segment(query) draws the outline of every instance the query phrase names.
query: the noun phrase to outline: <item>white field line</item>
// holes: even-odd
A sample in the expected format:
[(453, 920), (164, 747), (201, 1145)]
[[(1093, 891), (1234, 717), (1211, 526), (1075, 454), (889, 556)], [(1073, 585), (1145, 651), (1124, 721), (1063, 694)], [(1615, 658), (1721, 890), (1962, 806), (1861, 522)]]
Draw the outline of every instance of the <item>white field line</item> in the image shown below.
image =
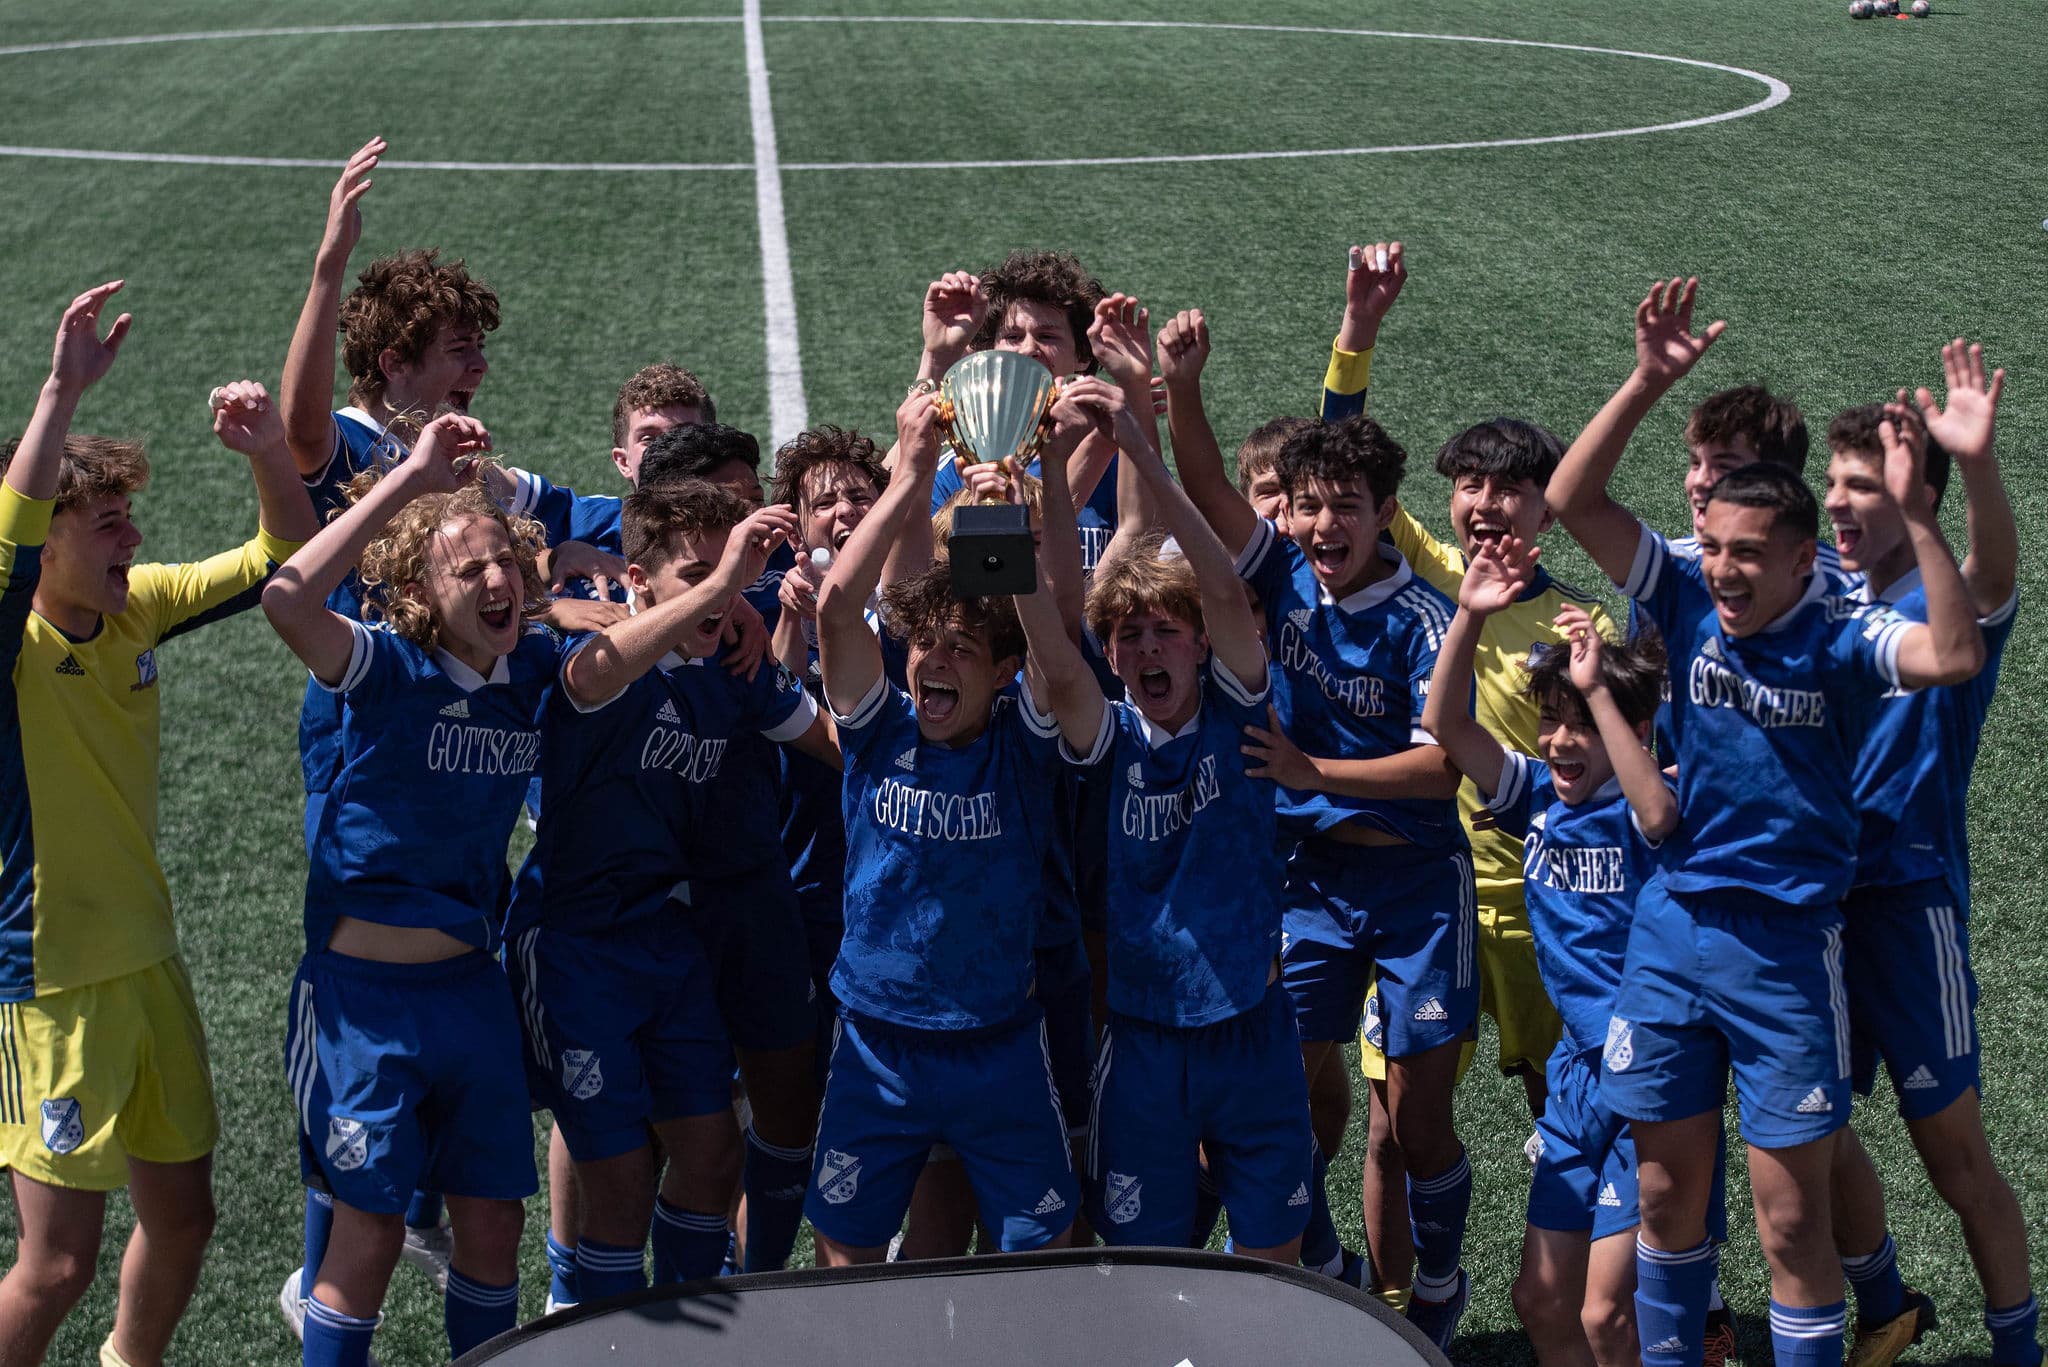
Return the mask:
[(753, 144), (757, 213), (766, 327), (766, 358), (772, 441), (776, 450), (809, 426), (802, 376), (798, 328), (769, 81), (761, 23), (760, 0), (744, 0), (742, 16)]
[[(755, 84), (752, 62), (762, 23), (896, 23), (1069, 28), (1199, 30), (1465, 43), (1559, 51), (1656, 61), (1737, 75), (1765, 86), (1765, 97), (1737, 109), (1695, 118), (1615, 129), (1531, 137), (1310, 149), (1036, 159), (977, 159), (778, 163), (778, 170), (809, 172), (1010, 169), (1259, 161), (1506, 148), (1609, 139), (1685, 130), (1743, 118), (1769, 110), (1791, 98), (1787, 83), (1764, 73), (1715, 62), (1640, 51), (1517, 39), (1379, 30), (1190, 21), (883, 16), (759, 16), (757, 4), (744, 16), (483, 20), (244, 29), (86, 39), (0, 47), (0, 58), (60, 51), (206, 40), (457, 30), (742, 23), (748, 30), (750, 106)], [(756, 127), (756, 162), (498, 162), (386, 160), (380, 164), (391, 169), (470, 171), (655, 173), (755, 171), (759, 181), (759, 131)], [(47, 159), (189, 165), (333, 169), (340, 163), (329, 159), (140, 152), (0, 145), (0, 156)]]

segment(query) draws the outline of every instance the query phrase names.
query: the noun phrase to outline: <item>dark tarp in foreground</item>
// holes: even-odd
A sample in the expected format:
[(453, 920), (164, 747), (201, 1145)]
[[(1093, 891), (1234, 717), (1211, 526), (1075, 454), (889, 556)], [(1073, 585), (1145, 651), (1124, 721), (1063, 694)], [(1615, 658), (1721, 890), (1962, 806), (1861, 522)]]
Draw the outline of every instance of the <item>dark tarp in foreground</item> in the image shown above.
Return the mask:
[(742, 1276), (659, 1289), (568, 1310), (529, 1324), (465, 1355), (456, 1367), (600, 1363), (615, 1367), (782, 1367), (858, 1363), (906, 1367), (1037, 1367), (1041, 1364), (1113, 1364), (1117, 1367), (1284, 1367), (1288, 1364), (1447, 1367), (1447, 1360), (1400, 1316), (1349, 1286), (1297, 1268), (1186, 1250), (1101, 1248)]

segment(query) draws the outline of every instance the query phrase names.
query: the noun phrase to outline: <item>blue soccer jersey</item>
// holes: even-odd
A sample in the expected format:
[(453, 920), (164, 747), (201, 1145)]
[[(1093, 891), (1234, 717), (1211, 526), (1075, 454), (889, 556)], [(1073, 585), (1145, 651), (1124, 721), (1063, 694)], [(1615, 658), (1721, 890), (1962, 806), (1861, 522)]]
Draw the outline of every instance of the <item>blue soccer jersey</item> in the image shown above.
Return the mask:
[(930, 1030), (983, 1030), (1018, 1020), (1029, 1011), (1034, 946), (1042, 905), (1042, 867), (1054, 820), (1053, 785), (1061, 765), (1057, 725), (1024, 694), (996, 698), (987, 729), (971, 744), (953, 749), (922, 741), (910, 697), (881, 680), (849, 715), (836, 717), (846, 761), (842, 808), (848, 848), (842, 948), (830, 984), (848, 1013), (902, 1027)]
[(507, 839), (529, 779), (540, 764), (542, 707), (569, 647), (550, 631), (532, 630), (484, 678), (440, 649), (429, 651), (385, 629), (352, 623), (355, 650), (335, 694), (340, 701), (339, 770), (330, 791), (309, 797), (306, 817), (309, 863), (305, 916), (308, 949), (323, 950), (339, 916), (395, 926), (438, 929), (478, 947), (491, 947), (498, 924)]
[[(1113, 458), (1087, 501), (1076, 508), (1076, 521), (1080, 539), (1084, 573), (1092, 573), (1113, 537), (1117, 523), (1117, 500), (1118, 458)], [(964, 486), (957, 459), (946, 459), (935, 473), (930, 507), (934, 516)], [(1026, 471), (1034, 477), (1041, 475), (1041, 462), (1035, 459)]]
[[(1416, 577), (1398, 551), (1381, 542), (1377, 551), (1394, 566), (1386, 577), (1340, 601), (1329, 598), (1297, 544), (1270, 521), (1261, 521), (1238, 559), (1239, 574), (1257, 590), (1266, 617), (1268, 647), (1274, 663), (1273, 701), (1288, 736), (1308, 754), (1341, 759), (1373, 759), (1434, 743), (1420, 722), (1442, 637), (1456, 607), (1445, 595)], [(1456, 849), (1466, 844), (1454, 799), (1370, 799), (1278, 789), (1282, 831), (1299, 839), (1357, 820), (1425, 848)]]
[(1253, 692), (1212, 659), (1197, 715), (1177, 734), (1161, 730), (1128, 700), (1110, 706), (1116, 736), (1102, 764), (1092, 771), (1107, 788), (1108, 1005), (1123, 1015), (1170, 1027), (1201, 1027), (1250, 1011), (1265, 998), (1280, 942), (1282, 863), (1278, 849), (1274, 783), (1245, 775), (1252, 762), (1242, 754), (1244, 726), (1266, 723), (1267, 688)]
[(1742, 889), (1793, 907), (1833, 907), (1849, 889), (1855, 869), (1859, 819), (1852, 780), (1859, 750), (1884, 693), (1897, 684), (1896, 654), (1909, 624), (1888, 610), (1854, 604), (1828, 593), (1825, 575), (1811, 575), (1802, 598), (1780, 618), (1755, 635), (1738, 638), (1724, 634), (1698, 562), (1678, 558), (1663, 537), (1645, 528), (1623, 591), (1638, 603), (1666, 640), (1678, 756), (1682, 843), (1670, 866), (1668, 884), (1678, 894)]
[(1576, 807), (1558, 800), (1549, 766), (1543, 761), (1506, 750), (1498, 790), (1485, 801), (1503, 831), (1524, 843), (1525, 898), (1543, 985), (1562, 1016), (1569, 1049), (1580, 1051), (1603, 1046), (1620, 986), (1637, 895), (1662, 868), (1661, 842), (1652, 843), (1642, 832), (1616, 778)]
[[(695, 874), (708, 877), (733, 877), (771, 866), (787, 869), (780, 837), (780, 764), (772, 746), (747, 727), (734, 732), (732, 752), (714, 787), (715, 799), (707, 807), (691, 836), (690, 851)], [(776, 550), (762, 576), (741, 595), (762, 616), (767, 630), (772, 634), (780, 615), (779, 590), (782, 577), (794, 562), (794, 554), (785, 544)], [(756, 683), (768, 682), (779, 694), (802, 693), (801, 683), (769, 658), (758, 666)], [(709, 667), (722, 674), (725, 668), (723, 655)]]
[[(1959, 685), (1888, 693), (1872, 720), (1855, 769), (1855, 792), (1862, 823), (1855, 882), (1859, 886), (1894, 887), (1929, 880), (1944, 880), (1962, 908), (1969, 904), (1967, 793), (1986, 715), (1992, 700), (2004, 649), (2016, 618), (2016, 595), (1980, 623), (1986, 649), (1985, 665), (1975, 677)], [(1910, 623), (1927, 621), (1927, 605), (1917, 568), (1874, 599)], [(1851, 601), (1873, 603), (1867, 585), (1859, 580), (1851, 586)]]
[(508, 938), (533, 925), (589, 935), (631, 924), (660, 911), (677, 885), (702, 874), (692, 859), (696, 832), (720, 798), (720, 782), (734, 758), (731, 748), (738, 736), (764, 736), (770, 741), (792, 740), (806, 732), (818, 711), (802, 688), (772, 665), (750, 681), (733, 677), (717, 666), (670, 655), (612, 699), (584, 710), (558, 687), (547, 704), (540, 776), (548, 799), (540, 816), (535, 846), (521, 871), (507, 927)]

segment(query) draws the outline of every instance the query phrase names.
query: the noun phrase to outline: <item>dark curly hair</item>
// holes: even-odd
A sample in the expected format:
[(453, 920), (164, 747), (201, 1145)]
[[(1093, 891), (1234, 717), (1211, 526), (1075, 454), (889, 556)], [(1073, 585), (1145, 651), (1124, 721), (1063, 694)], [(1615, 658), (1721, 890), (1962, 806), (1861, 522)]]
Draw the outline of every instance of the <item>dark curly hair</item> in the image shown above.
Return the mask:
[(760, 444), (749, 432), (724, 424), (709, 422), (700, 424), (684, 424), (666, 429), (648, 444), (639, 469), (639, 487), (706, 479), (736, 460), (757, 471), (760, 463)]
[(694, 408), (700, 412), (706, 423), (717, 422), (716, 406), (701, 380), (691, 372), (669, 362), (661, 362), (643, 368), (627, 379), (618, 392), (613, 411), (614, 446), (625, 446), (632, 413), (637, 411), (674, 407)]
[(878, 493), (887, 487), (888, 474), (874, 441), (855, 430), (825, 425), (800, 433), (776, 451), (769, 502), (785, 504), (802, 511), (807, 482), (813, 473), (840, 465), (865, 475)]
[(463, 260), (440, 263), (437, 249), (415, 249), (380, 258), (361, 273), (357, 286), (342, 301), (338, 324), (343, 364), (351, 377), (351, 397), (381, 400), (386, 382), (378, 359), (386, 349), (394, 350), (403, 362), (419, 361), (442, 325), (473, 326), (489, 333), (500, 324), (499, 298), (488, 285), (470, 275)]
[[(1663, 699), (1667, 659), (1662, 637), (1652, 627), (1625, 644), (1603, 643), (1600, 662), (1600, 676), (1625, 721), (1632, 727), (1652, 722)], [(1589, 724), (1591, 713), (1584, 695), (1570, 678), (1570, 645), (1562, 644), (1549, 647), (1530, 663), (1524, 693), (1541, 704), (1547, 703), (1567, 714), (1577, 725)]]
[(1096, 363), (1087, 336), (1096, 304), (1106, 295), (1103, 287), (1070, 252), (1018, 250), (980, 276), (990, 300), (989, 312), (969, 346), (980, 351), (992, 347), (1012, 303), (1022, 300), (1058, 308), (1066, 314), (1073, 333), (1079, 372), (1092, 373)]
[(1757, 460), (1797, 472), (1803, 470), (1810, 444), (1807, 425), (1799, 406), (1788, 397), (1774, 395), (1762, 386), (1752, 384), (1713, 392), (1689, 414), (1683, 437), (1691, 448), (1745, 437), (1755, 446)]
[(1396, 495), (1405, 472), (1406, 451), (1370, 416), (1358, 415), (1331, 422), (1318, 422), (1286, 439), (1275, 464), (1282, 486), (1292, 495), (1304, 489), (1312, 478), (1328, 482), (1361, 481), (1368, 486), (1376, 507)]
[(988, 596), (960, 599), (953, 592), (949, 566), (941, 561), (920, 574), (896, 582), (883, 593), (882, 620), (892, 636), (911, 644), (936, 640), (938, 633), (950, 626), (988, 641), (992, 660), (1023, 656), (1026, 642), (1013, 600), (1005, 596)]
[[(1868, 404), (1844, 410), (1830, 422), (1826, 436), (1831, 454), (1846, 454), (1874, 464), (1882, 472), (1884, 455), (1879, 426), (1885, 419), (1884, 404)], [(1938, 440), (1928, 432), (1923, 467), (1923, 481), (1935, 491), (1937, 506), (1947, 489), (1953, 460)]]

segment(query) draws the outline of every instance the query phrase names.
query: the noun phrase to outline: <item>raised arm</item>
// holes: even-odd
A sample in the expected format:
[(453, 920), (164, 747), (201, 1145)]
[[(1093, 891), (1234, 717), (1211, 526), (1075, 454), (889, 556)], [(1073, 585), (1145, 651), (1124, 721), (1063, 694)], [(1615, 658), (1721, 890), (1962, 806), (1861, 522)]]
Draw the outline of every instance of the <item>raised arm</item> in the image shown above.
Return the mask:
[(320, 528), (305, 485), (298, 475), (286, 443), (281, 416), (262, 384), (247, 380), (234, 382), (215, 390), (213, 431), (224, 447), (247, 456), (259, 499), (259, 527), (277, 540), (298, 544), (312, 540)]
[(2005, 378), (2003, 368), (1992, 373), (1987, 387), (1982, 347), (1959, 338), (1941, 348), (1946, 382), (1946, 408), (1937, 408), (1932, 394), (1924, 387), (1915, 396), (1929, 432), (1950, 455), (1965, 491), (1968, 546), (1961, 573), (1980, 618), (1998, 611), (2011, 599), (2017, 575), (2018, 529), (1993, 446), (1996, 411)]
[(1351, 247), (1347, 258), (1345, 309), (1325, 375), (1321, 415), (1326, 422), (1366, 412), (1373, 354), (1380, 326), (1404, 286), (1407, 273), (1402, 243), (1385, 241)]
[(1579, 606), (1564, 605), (1555, 620), (1570, 644), (1569, 677), (1584, 698), (1638, 828), (1651, 843), (1659, 843), (1677, 827), (1679, 812), (1677, 799), (1659, 765), (1634, 727), (1629, 724), (1604, 681), (1600, 665), (1605, 644), (1591, 616)]
[(908, 516), (927, 516), (931, 479), (937, 465), (939, 438), (934, 394), (914, 391), (897, 410), (897, 458), (886, 490), (840, 551), (817, 597), (817, 613), (821, 670), (827, 703), (838, 715), (849, 715), (863, 700), (884, 672), (880, 643), (865, 622), (866, 607), (879, 582), (893, 542)]
[(1903, 514), (1921, 575), (1928, 616), (1926, 624), (1913, 624), (1900, 636), (1896, 659), (1898, 682), (1909, 689), (1960, 683), (1974, 676), (1984, 663), (1985, 649), (1976, 608), (1940, 529), (1924, 478), (1924, 442), (1916, 413), (1902, 404), (1888, 404), (1879, 431), (1885, 454), (1884, 474), (1887, 491)]
[(1240, 553), (1258, 528), (1259, 517), (1228, 478), (1223, 456), (1204, 415), (1199, 379), (1210, 348), (1210, 330), (1200, 310), (1188, 310), (1177, 315), (1162, 332), (1161, 345), (1172, 357), (1165, 369), (1169, 432), (1173, 440), (1175, 464), (1185, 493), (1232, 555)]
[(1504, 747), (1473, 715), (1472, 700), (1476, 650), (1487, 617), (1512, 605), (1531, 580), (1541, 549), (1512, 537), (1482, 545), (1459, 586), (1458, 606), (1441, 645), (1421, 721), (1455, 766), (1488, 796), (1497, 794), (1504, 760)]
[[(1158, 450), (1159, 439), (1150, 396), (1155, 353), (1149, 327), (1149, 311), (1134, 297), (1117, 292), (1098, 301), (1088, 332), (1090, 347), (1103, 374), (1119, 388), (1130, 412), (1143, 418), (1125, 431), (1122, 441), (1134, 441), (1151, 450)], [(1147, 491), (1129, 468), (1118, 466), (1118, 518), (1120, 526), (1127, 518), (1145, 522), (1152, 516)], [(1100, 453), (1117, 449), (1100, 429), (1083, 441), (1082, 455), (1094, 454), (1106, 465), (1109, 456)]]
[(6, 472), (6, 484), (24, 498), (45, 502), (56, 498), (65, 439), (82, 394), (109, 371), (133, 321), (128, 313), (119, 315), (103, 339), (99, 333), (99, 315), (106, 301), (126, 283), (116, 280), (88, 290), (74, 298), (62, 316), (56, 334), (50, 373), (42, 386), (34, 412)]
[(348, 260), (362, 233), (359, 201), (373, 185), (368, 177), (387, 145), (380, 136), (371, 140), (350, 157), (330, 194), (329, 209), (309, 289), (294, 330), (283, 373), (280, 397), (287, 443), (300, 475), (317, 475), (332, 456), (332, 412), (337, 322)]
[(1067, 381), (1055, 412), (1047, 416), (1055, 425), (1040, 463), (1042, 532), (1039, 552), (1040, 584), (1051, 592), (1065, 635), (1078, 642), (1081, 634), (1086, 594), (1075, 500), (1068, 482), (1070, 453), (1088, 436), (1097, 434), (1095, 426), (1077, 407), (1073, 396), (1103, 393), (1115, 394), (1113, 387), (1098, 379), (1084, 377)]
[(788, 505), (770, 505), (759, 509), (731, 530), (719, 563), (710, 575), (677, 596), (607, 628), (571, 656), (563, 668), (562, 683), (572, 703), (588, 709), (618, 696), (709, 620), (726, 612), (741, 592), (760, 578), (774, 549), (796, 533), (797, 515)]
[(1656, 281), (1636, 309), (1636, 364), (1633, 372), (1574, 441), (1546, 487), (1546, 499), (1571, 534), (1615, 584), (1626, 581), (1641, 540), (1643, 526), (1636, 516), (1612, 497), (1608, 486), (1627, 442), (1646, 414), (1698, 361), (1724, 331), (1727, 324), (1716, 320), (1697, 336), (1691, 331), (1697, 279)]
[[(1077, 645), (1075, 633), (1064, 616), (1056, 586), (1062, 575), (1080, 576), (1078, 535), (1057, 535), (1054, 529), (1055, 513), (1049, 500), (1045, 506), (1045, 530), (1039, 553), (1038, 585), (1034, 592), (1014, 598), (1027, 643), (1026, 678), (1033, 700), (1052, 711), (1068, 749), (1079, 755), (1090, 755), (1099, 736), (1106, 704), (1100, 686)], [(1072, 428), (1105, 404), (1122, 400), (1113, 387), (1096, 380), (1072, 381), (1055, 410), (1060, 426), (1068, 429), (1067, 444), (1073, 440)], [(1041, 469), (1050, 471), (1055, 463), (1049, 454)], [(1070, 504), (1065, 511), (1072, 534)]]
[(379, 481), (364, 497), (323, 529), (270, 578), (263, 591), (262, 606), (272, 626), (319, 680), (331, 686), (340, 684), (352, 657), (354, 645), (351, 623), (325, 606), (326, 599), (360, 560), (365, 548), (406, 504), (423, 494), (453, 491), (472, 475), (466, 459), (490, 449), (490, 436), (480, 423), (464, 416), (448, 413), (428, 424), (407, 459)]

